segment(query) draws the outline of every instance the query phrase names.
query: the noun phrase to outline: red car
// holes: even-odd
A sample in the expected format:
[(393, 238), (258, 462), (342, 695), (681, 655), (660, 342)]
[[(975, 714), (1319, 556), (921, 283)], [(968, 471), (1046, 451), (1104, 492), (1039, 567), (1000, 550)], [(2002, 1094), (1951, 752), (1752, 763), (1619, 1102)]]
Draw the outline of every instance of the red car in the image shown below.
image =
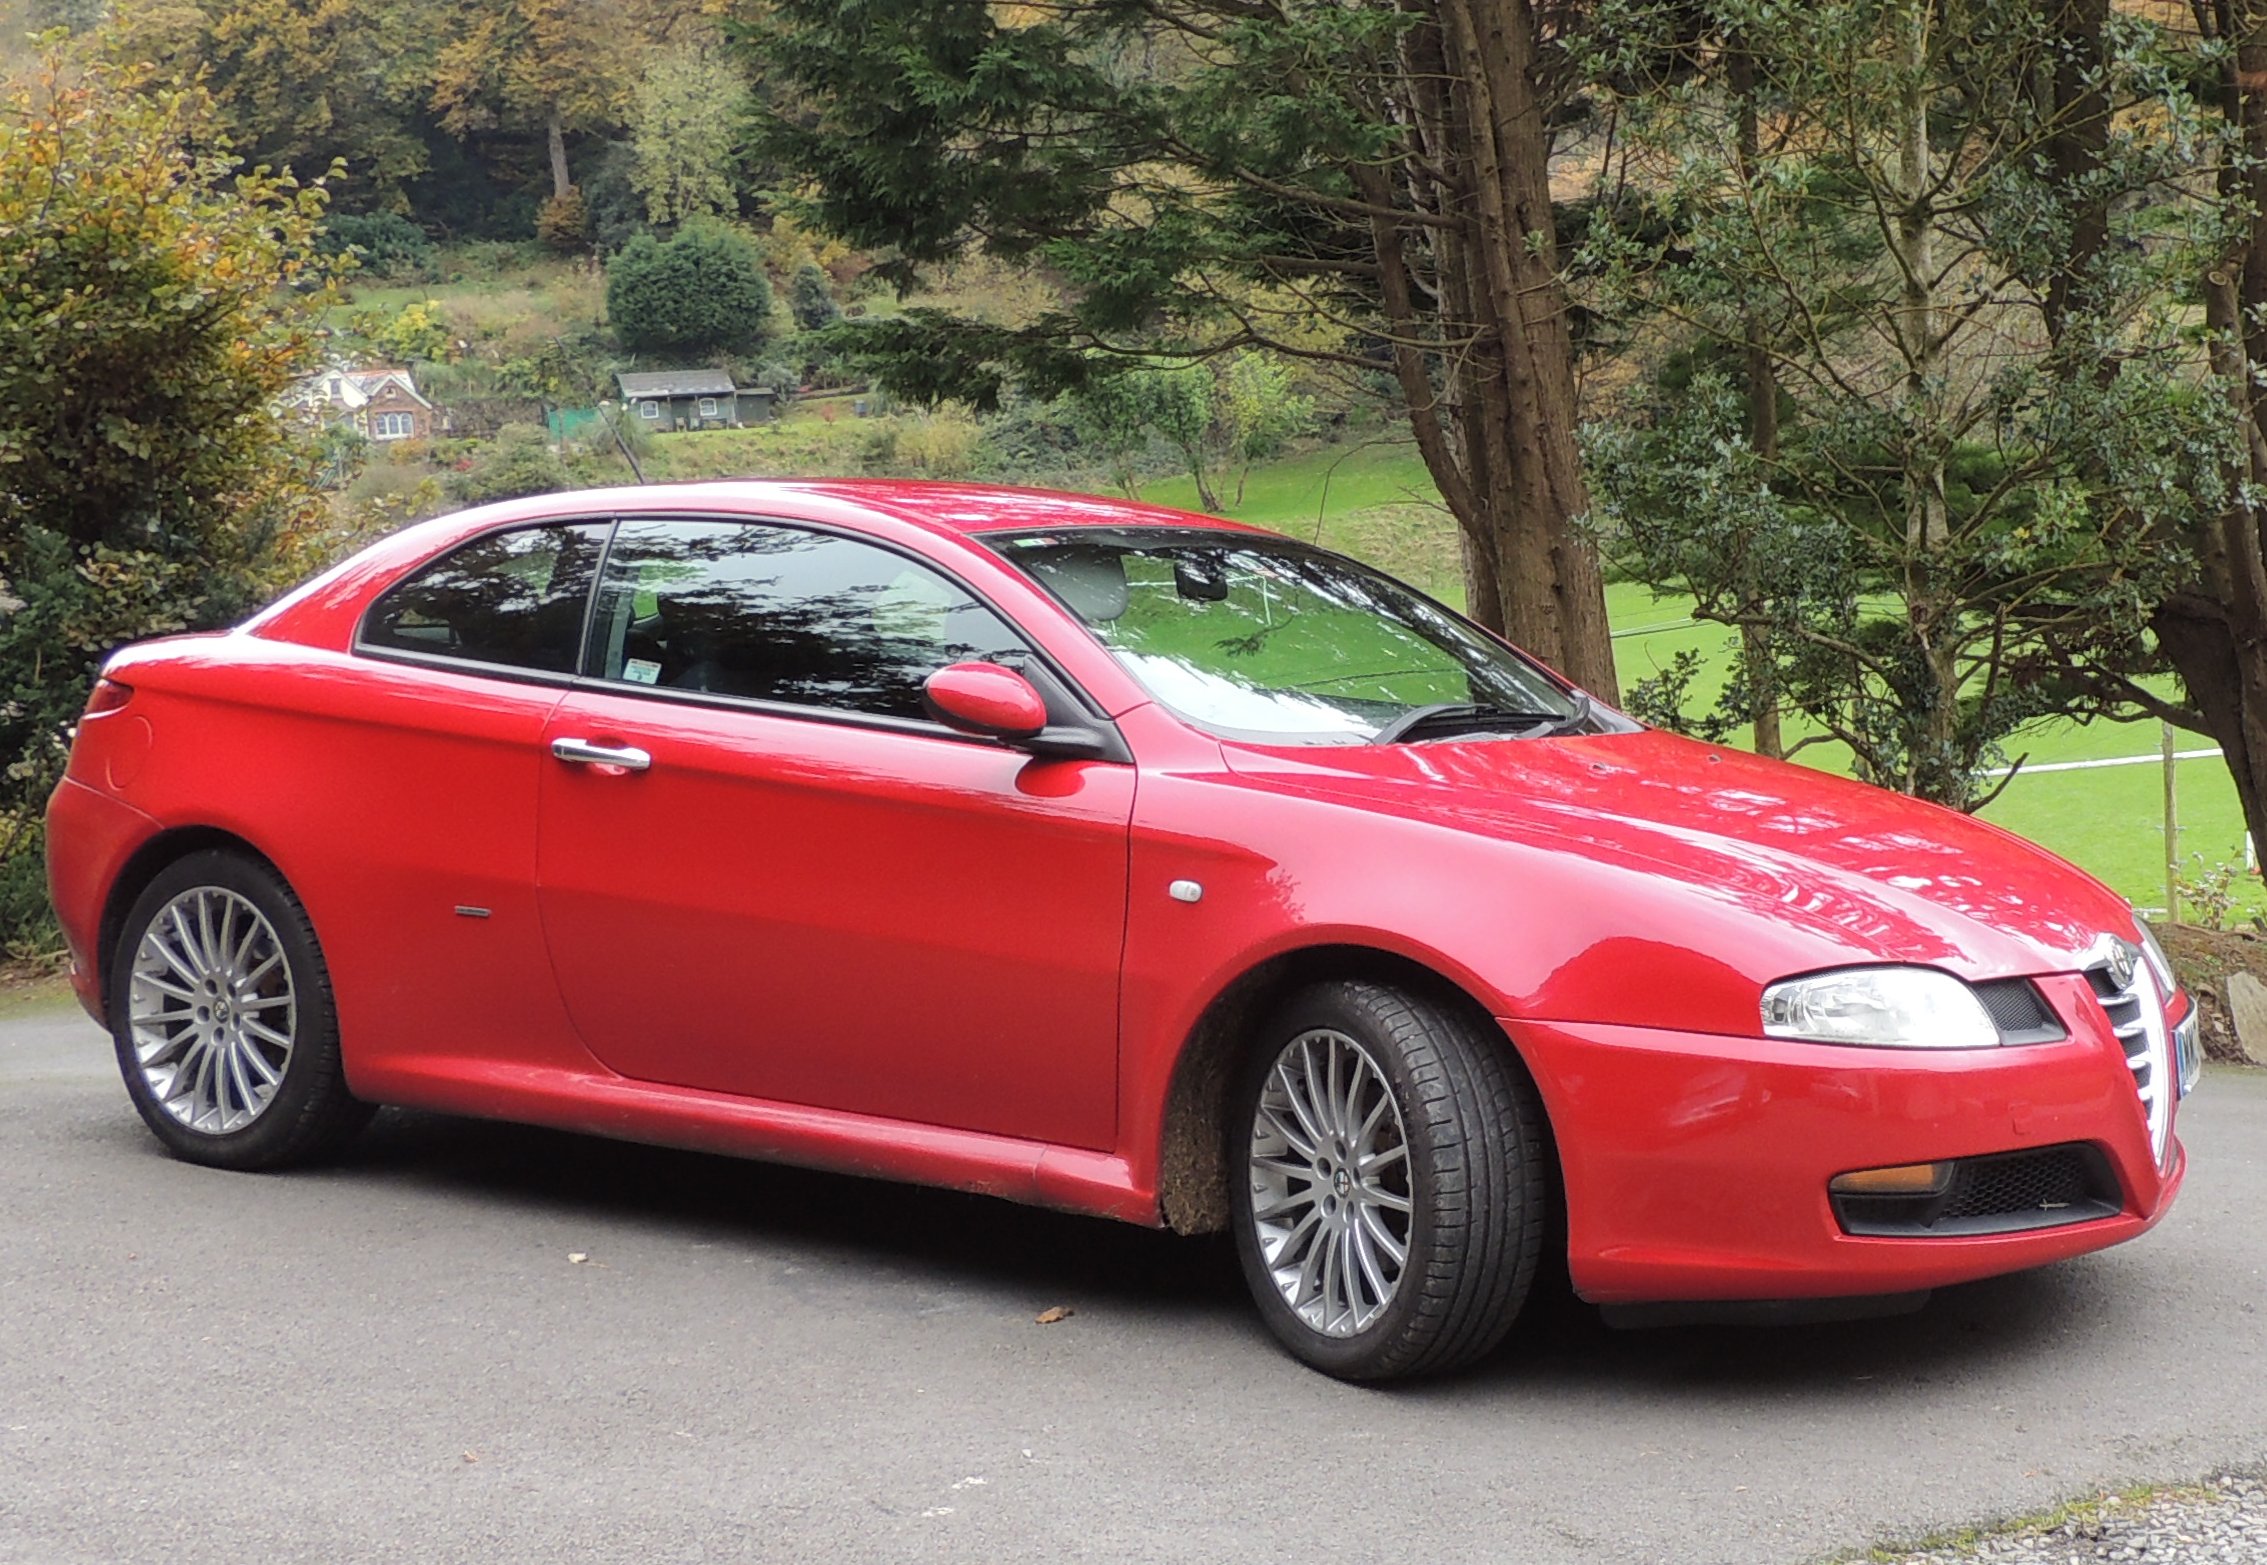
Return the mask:
[(135, 1107), (175, 1154), (226, 1168), (269, 1168), (331, 1151), (379, 1104), (410, 1105), (958, 1187), (1189, 1232), (1231, 1228), (1262, 1316), (1293, 1353), (1334, 1375), (1375, 1380), (1467, 1364), (1509, 1329), (1550, 1244), (1591, 1302), (1796, 1301), (1904, 1294), (2066, 1258), (2139, 1235), (2164, 1214), (2185, 1172), (2174, 1115), (2197, 1062), (2193, 1008), (2130, 905), (2066, 863), (1989, 825), (1853, 782), (1640, 728), (1431, 600), (1349, 560), (1264, 531), (1115, 501), (967, 486), (823, 481), (632, 489), (516, 501), (416, 526), (345, 563), (230, 633), (167, 638), (118, 653), (94, 691), (49, 814), (50, 879), (85, 1006), (110, 1029)]

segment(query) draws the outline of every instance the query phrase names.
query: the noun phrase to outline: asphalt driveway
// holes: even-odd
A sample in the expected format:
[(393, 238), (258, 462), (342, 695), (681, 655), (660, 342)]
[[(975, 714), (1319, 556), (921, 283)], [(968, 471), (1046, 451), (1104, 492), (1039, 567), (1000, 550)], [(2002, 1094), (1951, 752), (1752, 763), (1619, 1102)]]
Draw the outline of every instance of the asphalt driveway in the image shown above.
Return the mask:
[(0, 1561), (676, 1561), (1179, 1560), (1786, 1562), (2044, 1505), (2109, 1481), (2180, 1478), (2267, 1458), (2267, 1075), (2214, 1071), (2183, 1117), (2194, 1168), (2183, 1202), (2154, 1235), (2106, 1255), (1942, 1294), (1919, 1316), (1861, 1325), (1607, 1333), (1579, 1312), (1519, 1339), (1474, 1377), (1390, 1393), (1337, 1386), (1276, 1353), (1246, 1306), (1223, 1248), (961, 1197), (424, 1115), (386, 1114), (343, 1166), (274, 1178), (211, 1173), (168, 1161), (134, 1118), (92, 1024), (61, 1011), (0, 1022)]

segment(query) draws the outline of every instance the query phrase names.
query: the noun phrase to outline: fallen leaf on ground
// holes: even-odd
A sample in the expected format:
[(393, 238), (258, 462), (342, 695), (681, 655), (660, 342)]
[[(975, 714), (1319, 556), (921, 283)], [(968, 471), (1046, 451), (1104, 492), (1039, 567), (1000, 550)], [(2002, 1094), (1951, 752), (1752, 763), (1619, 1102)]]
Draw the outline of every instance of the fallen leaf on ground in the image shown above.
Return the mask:
[(1035, 1317), (1035, 1323), (1043, 1325), (1055, 1324), (1069, 1318), (1075, 1314), (1075, 1310), (1068, 1306), (1054, 1306), (1043, 1311)]
[(471, 1464), (481, 1461), (478, 1453), (472, 1450), (465, 1450), (462, 1454), (464, 1462)]
[(585, 1264), (590, 1260), (586, 1252), (571, 1252), (567, 1258), (571, 1264)]

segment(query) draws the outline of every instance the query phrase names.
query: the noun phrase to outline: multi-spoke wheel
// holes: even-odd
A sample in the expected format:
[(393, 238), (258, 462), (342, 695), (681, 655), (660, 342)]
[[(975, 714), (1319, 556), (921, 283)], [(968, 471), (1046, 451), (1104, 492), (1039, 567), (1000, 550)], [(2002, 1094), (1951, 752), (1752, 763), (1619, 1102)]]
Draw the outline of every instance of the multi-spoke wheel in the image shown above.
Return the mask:
[(1294, 1353), (1317, 1367), (1351, 1380), (1387, 1379), (1454, 1368), (1487, 1353), (1510, 1328), (1534, 1276), (1546, 1220), (1545, 1131), (1534, 1089), (1500, 1037), (1456, 1010), (1408, 993), (1366, 983), (1333, 983), (1298, 994), (1264, 1029), (1244, 1078), (1233, 1134), (1235, 1232), (1247, 1279), (1267, 1323)]
[(307, 915), (287, 886), (265, 864), (234, 854), (210, 850), (186, 857), (159, 873), (127, 916), (113, 957), (109, 1012), (122, 1072), (135, 1105), (151, 1128), (174, 1152), (191, 1160), (235, 1168), (273, 1167), (326, 1150), (358, 1128), (369, 1112), (347, 1093), (341, 1072), (328, 979)]

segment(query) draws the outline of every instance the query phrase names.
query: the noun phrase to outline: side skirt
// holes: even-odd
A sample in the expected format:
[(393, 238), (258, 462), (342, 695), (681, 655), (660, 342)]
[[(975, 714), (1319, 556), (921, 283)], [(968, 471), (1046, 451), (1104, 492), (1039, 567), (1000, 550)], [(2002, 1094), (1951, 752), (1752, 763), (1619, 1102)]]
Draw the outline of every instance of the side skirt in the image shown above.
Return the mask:
[(1116, 1155), (970, 1131), (632, 1080), (621, 1076), (491, 1064), (452, 1056), (388, 1056), (380, 1068), (358, 1073), (354, 1090), (372, 1101), (851, 1174), (954, 1189), (1155, 1227), (1164, 1226), (1155, 1192), (1139, 1185), (1127, 1160)]

